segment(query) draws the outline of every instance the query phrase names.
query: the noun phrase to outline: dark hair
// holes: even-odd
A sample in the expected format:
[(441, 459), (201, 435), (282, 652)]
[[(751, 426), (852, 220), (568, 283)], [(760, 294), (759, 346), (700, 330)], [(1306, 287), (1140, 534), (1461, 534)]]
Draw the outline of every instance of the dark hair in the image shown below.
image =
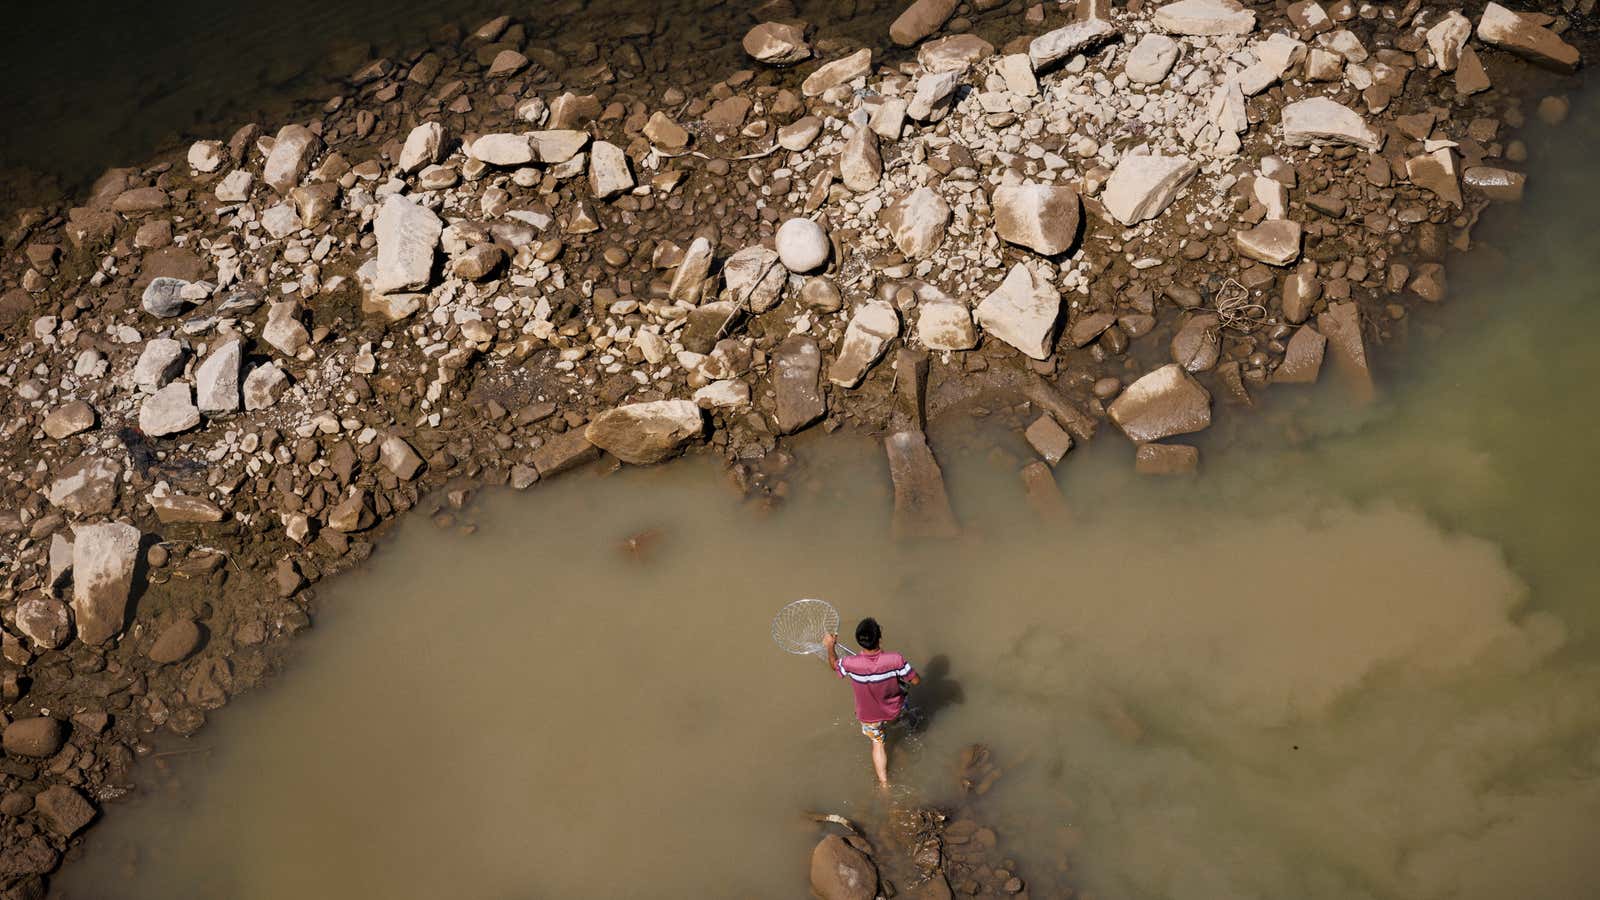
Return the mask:
[(865, 651), (875, 651), (879, 649), (881, 634), (881, 628), (874, 618), (869, 617), (862, 620), (856, 628), (855, 636), (857, 644)]

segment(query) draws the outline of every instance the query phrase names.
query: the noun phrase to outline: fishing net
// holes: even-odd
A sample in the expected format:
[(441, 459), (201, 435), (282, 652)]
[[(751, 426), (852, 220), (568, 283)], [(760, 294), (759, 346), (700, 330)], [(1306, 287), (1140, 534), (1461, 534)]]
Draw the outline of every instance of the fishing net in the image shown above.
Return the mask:
[(814, 599), (801, 599), (784, 606), (775, 616), (772, 626), (772, 636), (777, 646), (790, 653), (799, 655), (813, 654), (826, 658), (826, 651), (823, 641), (824, 635), (837, 633), (840, 620), (838, 611), (825, 601)]

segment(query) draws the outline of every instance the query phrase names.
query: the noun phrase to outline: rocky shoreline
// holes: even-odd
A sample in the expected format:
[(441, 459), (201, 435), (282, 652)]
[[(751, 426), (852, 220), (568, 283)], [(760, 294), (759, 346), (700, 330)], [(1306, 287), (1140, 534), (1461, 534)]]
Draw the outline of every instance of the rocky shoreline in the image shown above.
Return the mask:
[[(310, 624), (316, 582), (365, 560), (387, 521), (422, 504), (445, 523), (480, 484), (524, 488), (586, 465), (654, 464), (692, 447), (723, 455), (742, 490), (781, 499), (787, 435), (846, 427), (883, 435), (895, 489), (895, 533), (939, 537), (960, 529), (925, 431), (928, 416), (995, 415), (1015, 426), (1040, 456), (1018, 475), (1043, 512), (1063, 505), (1051, 472), (1108, 423), (1129, 440), (1130, 466), (1153, 475), (1195, 472), (1199, 448), (1173, 439), (1207, 429), (1216, 403), (1245, 406), (1274, 384), (1316, 383), (1324, 368), (1371, 396), (1368, 353), (1402, 329), (1413, 308), (1446, 299), (1445, 254), (1464, 249), (1485, 206), (1520, 198), (1528, 152), (1515, 133), (1529, 115), (1558, 124), (1591, 30), (1592, 0), (1546, 14), (1496, 5), (1237, 4), (1230, 0), (1031, 6), (917, 0), (888, 28), (896, 58), (811, 29), (785, 0), (755, 7), (743, 46), (753, 66), (708, 86), (662, 84), (638, 49), (652, 27), (625, 24), (614, 44), (542, 47), (504, 16), (451, 43), (363, 63), (315, 119), (200, 141), (143, 167), (109, 171), (78, 206), (25, 210), (6, 230), (0, 289), (7, 487), (0, 509), (2, 661), (0, 665), (0, 898), (34, 897), (102, 807), (128, 793), (151, 731), (192, 734), (213, 710), (272, 671), (284, 641)], [(1016, 37), (996, 48), (975, 26), (1000, 21)]]

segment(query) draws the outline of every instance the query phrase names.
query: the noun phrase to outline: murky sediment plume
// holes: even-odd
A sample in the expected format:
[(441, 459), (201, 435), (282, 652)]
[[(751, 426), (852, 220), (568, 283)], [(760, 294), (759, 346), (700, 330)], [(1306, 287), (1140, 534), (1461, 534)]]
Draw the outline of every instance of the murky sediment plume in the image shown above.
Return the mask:
[[(1593, 182), (1579, 153), (1597, 127), (1578, 72), (1593, 10), (1295, 3), (1283, 9), (1214, 0), (1124, 6), (919, 3), (826, 17), (779, 0), (685, 36), (671, 10), (631, 9), (588, 40), (598, 8), (562, 3), (541, 16), (502, 16), (371, 47), (294, 120), (234, 123), (11, 219), (0, 269), (0, 446), (5, 449), (0, 898), (59, 896), (278, 896), (842, 896), (1373, 897), (1584, 896), (1597, 800), (1587, 513), (1595, 499), (1573, 410), (1596, 356), (1571, 335), (1592, 319)], [(764, 636), (778, 606), (806, 595), (876, 618), (922, 673), (919, 726), (895, 746), (895, 790), (877, 795), (845, 688), (819, 661), (781, 655)], [(271, 674), (276, 685), (213, 714)]]

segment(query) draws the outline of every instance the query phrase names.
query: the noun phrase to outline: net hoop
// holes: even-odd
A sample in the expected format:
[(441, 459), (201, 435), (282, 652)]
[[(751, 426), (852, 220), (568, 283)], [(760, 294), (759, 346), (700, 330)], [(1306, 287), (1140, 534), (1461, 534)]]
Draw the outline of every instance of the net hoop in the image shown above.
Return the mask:
[(791, 602), (779, 610), (772, 623), (772, 635), (775, 642), (780, 648), (791, 654), (825, 656), (826, 650), (823, 640), (824, 635), (837, 633), (840, 621), (839, 612), (830, 604), (820, 599), (806, 598)]

